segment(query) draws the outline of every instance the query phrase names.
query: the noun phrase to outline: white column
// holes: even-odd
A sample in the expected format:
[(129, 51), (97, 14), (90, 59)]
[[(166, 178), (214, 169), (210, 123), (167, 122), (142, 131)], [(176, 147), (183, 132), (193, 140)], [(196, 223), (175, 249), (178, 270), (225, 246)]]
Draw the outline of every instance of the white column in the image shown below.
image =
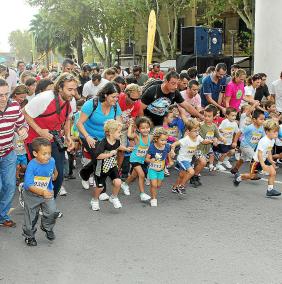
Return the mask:
[(255, 37), (254, 60), (254, 72), (257, 73), (262, 72), (268, 74), (268, 84), (273, 81), (280, 78), (279, 77), (282, 70), (282, 0), (255, 0)]

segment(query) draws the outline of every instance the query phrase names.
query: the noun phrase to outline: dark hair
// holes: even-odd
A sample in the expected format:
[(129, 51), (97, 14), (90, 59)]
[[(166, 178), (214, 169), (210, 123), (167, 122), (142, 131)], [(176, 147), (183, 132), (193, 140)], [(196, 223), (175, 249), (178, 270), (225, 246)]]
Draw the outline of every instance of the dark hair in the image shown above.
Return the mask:
[(217, 71), (217, 72), (221, 70), (221, 69), (225, 71), (227, 71), (227, 67), (225, 63), (218, 63), (215, 67), (215, 71)]
[(93, 80), (91, 81), (97, 81), (95, 80), (101, 81), (101, 77), (102, 78), (100, 74), (93, 74), (91, 79)]
[(121, 70), (121, 66), (120, 66), (117, 64), (115, 64), (114, 67), (115, 68), (118, 70)]
[(25, 62), (23, 61), (18, 61), (17, 64), (17, 69), (21, 63), (25, 64)]
[(204, 110), (206, 112), (211, 113), (212, 112), (214, 117), (217, 115), (218, 109), (216, 106), (210, 104), (206, 106)]
[(115, 75), (117, 72), (116, 68), (112, 67), (113, 68), (109, 68), (104, 71), (104, 76), (107, 75)]
[(259, 74), (255, 74), (250, 78), (252, 78), (252, 82), (254, 82), (254, 81), (262, 79), (261, 75)]
[(134, 65), (133, 68), (133, 73), (139, 71), (141, 74), (142, 70), (142, 67), (139, 65)]
[(25, 85), (29, 87), (30, 86), (31, 86), (37, 82), (35, 78), (30, 78), (26, 80)]
[(64, 68), (67, 64), (74, 65), (74, 61), (73, 60), (69, 58), (65, 58), (62, 64), (63, 67), (64, 65)]
[(4, 86), (8, 86), (8, 85), (7, 81), (1, 78), (0, 79), (0, 87)]
[(37, 153), (40, 149), (40, 147), (45, 146), (45, 147), (50, 146), (51, 148), (51, 142), (47, 139), (42, 137), (38, 137), (34, 139), (33, 138), (32, 145), (32, 150), (36, 152)]
[(153, 125), (153, 124), (151, 120), (147, 117), (143, 116), (139, 117), (138, 116), (136, 120), (135, 124), (136, 122), (136, 127), (139, 128), (142, 123), (147, 123), (150, 127), (151, 129)]
[(38, 81), (37, 84), (35, 91), (35, 95), (36, 95), (46, 90), (46, 88), (50, 85), (54, 84), (53, 81), (52, 81), (49, 79), (42, 79)]
[(177, 104), (173, 104), (168, 107), (168, 111), (172, 111), (177, 108), (178, 108)]
[(126, 84), (126, 83), (125, 79), (121, 76), (117, 76), (113, 81), (120, 84)]
[(239, 69), (240, 67), (240, 65), (238, 64), (235, 64), (231, 65), (231, 68), (235, 68)]
[(154, 64), (153, 62), (153, 67), (157, 66), (160, 67), (160, 63), (156, 62)]
[(138, 82), (136, 78), (130, 75), (131, 76), (126, 77), (125, 79), (127, 84), (131, 84), (132, 83), (137, 84)]
[(29, 94), (29, 91), (26, 85), (22, 84), (17, 86), (16, 86), (11, 95), (12, 98), (16, 97), (15, 96), (15, 95), (22, 94)]
[(173, 71), (169, 72), (165, 75), (165, 81), (168, 81), (169, 82), (172, 78), (179, 79), (179, 74), (177, 72)]
[(275, 102), (271, 101), (267, 100), (269, 101), (266, 101), (264, 106), (265, 106), (266, 109), (268, 109), (273, 105), (275, 105)]
[(191, 89), (193, 85), (199, 86), (199, 82), (196, 80), (190, 80), (188, 84), (188, 87)]
[(108, 82), (98, 93), (97, 96), (99, 99), (99, 100), (101, 103), (105, 101), (107, 96), (115, 93), (119, 93), (119, 92), (116, 85), (112, 82)]
[(187, 73), (188, 72), (182, 72), (179, 74), (179, 78), (180, 80), (187, 79), (189, 81), (190, 78), (189, 77)]
[(192, 79), (196, 78), (198, 74), (197, 67), (190, 67), (189, 69), (188, 67), (187, 73), (190, 79)]
[(100, 68), (97, 66), (96, 66), (91, 69), (94, 70), (95, 70), (99, 73), (100, 72)]
[(91, 73), (92, 69), (91, 66), (89, 64), (85, 64), (82, 68), (83, 71), (85, 72), (90, 71)]
[(258, 73), (258, 75), (260, 75), (262, 77), (266, 77), (268, 76), (264, 73)]
[(258, 109), (254, 110), (254, 111), (252, 115), (252, 118), (255, 119), (257, 119), (260, 115), (264, 115), (264, 112), (261, 110)]
[(227, 109), (226, 107), (226, 115), (228, 115), (233, 112), (236, 112), (237, 114), (237, 110), (236, 109), (232, 107), (228, 107)]

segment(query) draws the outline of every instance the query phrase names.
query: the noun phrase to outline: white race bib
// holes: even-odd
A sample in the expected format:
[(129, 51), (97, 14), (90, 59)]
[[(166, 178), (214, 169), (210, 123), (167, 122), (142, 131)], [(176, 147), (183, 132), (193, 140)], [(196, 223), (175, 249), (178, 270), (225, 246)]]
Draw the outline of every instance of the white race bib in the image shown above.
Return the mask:
[(45, 177), (39, 176), (35, 176), (34, 179), (34, 186), (46, 190), (48, 189), (48, 187), (51, 177)]

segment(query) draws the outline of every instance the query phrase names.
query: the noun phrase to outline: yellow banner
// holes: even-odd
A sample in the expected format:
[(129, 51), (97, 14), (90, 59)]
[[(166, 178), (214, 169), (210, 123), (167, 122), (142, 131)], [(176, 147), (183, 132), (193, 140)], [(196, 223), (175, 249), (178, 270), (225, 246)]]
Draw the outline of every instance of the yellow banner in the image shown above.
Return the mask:
[(150, 63), (151, 64), (152, 63), (153, 51), (155, 38), (156, 26), (156, 15), (154, 10), (151, 10), (148, 23), (148, 27), (147, 44), (147, 69)]

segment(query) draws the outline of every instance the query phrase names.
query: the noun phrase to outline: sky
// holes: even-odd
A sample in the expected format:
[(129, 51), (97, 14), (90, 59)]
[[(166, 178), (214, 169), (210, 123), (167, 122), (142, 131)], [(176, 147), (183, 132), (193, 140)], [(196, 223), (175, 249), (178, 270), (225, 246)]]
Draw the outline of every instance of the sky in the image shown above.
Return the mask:
[(0, 0), (1, 6), (1, 17), (0, 38), (0, 52), (10, 52), (10, 47), (8, 41), (9, 34), (13, 31), (18, 29), (25, 30), (29, 29), (29, 23), (32, 18), (34, 14), (36, 14), (38, 9), (31, 7), (27, 4), (25, 0)]

